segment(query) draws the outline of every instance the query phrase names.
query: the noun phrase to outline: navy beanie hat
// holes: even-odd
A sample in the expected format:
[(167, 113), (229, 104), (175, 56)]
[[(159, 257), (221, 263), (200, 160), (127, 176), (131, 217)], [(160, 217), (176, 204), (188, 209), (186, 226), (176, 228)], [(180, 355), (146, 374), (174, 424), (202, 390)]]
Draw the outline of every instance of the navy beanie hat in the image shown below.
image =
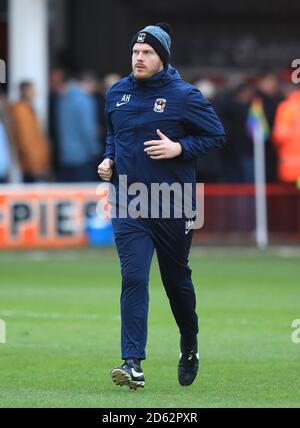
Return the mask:
[(131, 50), (135, 43), (146, 43), (150, 45), (156, 52), (160, 57), (165, 67), (169, 62), (171, 54), (171, 29), (169, 24), (165, 23), (157, 23), (159, 24), (146, 26), (146, 27), (134, 35), (131, 44)]

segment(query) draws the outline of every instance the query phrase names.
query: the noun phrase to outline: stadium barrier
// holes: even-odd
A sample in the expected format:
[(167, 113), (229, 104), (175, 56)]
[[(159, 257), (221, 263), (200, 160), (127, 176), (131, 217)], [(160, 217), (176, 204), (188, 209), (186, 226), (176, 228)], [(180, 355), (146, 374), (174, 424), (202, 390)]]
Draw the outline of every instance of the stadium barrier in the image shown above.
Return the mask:
[[(233, 243), (244, 244), (255, 243), (255, 189), (254, 185), (246, 184), (210, 184), (205, 186), (205, 203), (204, 226), (201, 230), (195, 231), (194, 236), (194, 243), (225, 244)], [(295, 185), (279, 184), (269, 184), (266, 189), (267, 195), (267, 221), (269, 238), (269, 242), (274, 244), (279, 243), (300, 243), (300, 192)]]
[[(44, 185), (0, 186), (0, 249), (59, 248), (83, 247), (88, 245), (87, 233), (87, 220), (95, 215), (97, 204), (100, 196), (96, 194), (97, 185), (89, 184), (85, 185)], [(204, 227), (194, 232), (194, 243), (202, 244), (255, 243), (255, 226), (254, 185), (238, 185), (212, 184), (205, 186), (205, 204)], [(271, 242), (300, 242), (300, 192), (294, 186), (284, 185), (268, 185), (267, 190), (268, 224), (269, 237)]]

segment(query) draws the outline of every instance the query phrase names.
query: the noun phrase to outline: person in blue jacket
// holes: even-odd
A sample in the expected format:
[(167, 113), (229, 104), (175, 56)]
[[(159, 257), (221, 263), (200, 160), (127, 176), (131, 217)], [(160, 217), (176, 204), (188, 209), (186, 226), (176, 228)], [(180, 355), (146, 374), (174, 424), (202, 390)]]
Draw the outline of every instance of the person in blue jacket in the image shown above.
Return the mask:
[[(123, 364), (114, 368), (111, 372), (112, 380), (118, 385), (126, 385), (133, 389), (145, 386), (145, 380), (140, 362), (146, 358), (147, 324), (149, 296), (148, 290), (149, 272), (154, 250), (156, 250), (161, 276), (180, 335), (180, 358), (178, 366), (178, 381), (183, 386), (191, 385), (197, 375), (199, 360), (197, 337), (198, 331), (198, 320), (196, 312), (196, 298), (188, 262), (188, 258), (192, 240), (192, 218), (171, 216), (165, 219), (161, 214), (153, 216), (147, 209), (139, 216), (120, 215), (121, 204), (129, 206), (133, 199), (128, 194), (121, 200), (120, 177), (126, 177), (127, 186), (139, 183), (149, 189), (153, 183), (178, 184), (183, 187), (188, 182), (191, 186), (195, 203), (196, 159), (214, 149), (223, 147), (225, 140), (224, 128), (210, 104), (195, 87), (183, 81), (177, 71), (169, 65), (171, 44), (170, 27), (166, 22), (145, 27), (134, 36), (132, 42), (132, 73), (115, 84), (106, 95), (106, 114), (108, 126), (108, 133), (104, 159), (97, 169), (103, 181), (111, 181), (115, 189), (114, 203), (117, 208), (112, 220), (116, 245), (120, 260), (122, 279), (121, 308), (121, 343)], [(174, 209), (175, 203), (171, 197), (170, 204)]]

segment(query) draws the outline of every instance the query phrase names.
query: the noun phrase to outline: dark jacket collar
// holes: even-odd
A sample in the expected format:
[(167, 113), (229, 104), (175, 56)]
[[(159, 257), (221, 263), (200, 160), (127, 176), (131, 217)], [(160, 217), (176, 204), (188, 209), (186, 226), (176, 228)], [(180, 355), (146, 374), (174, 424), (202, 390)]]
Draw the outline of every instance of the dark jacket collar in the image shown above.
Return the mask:
[(173, 66), (168, 65), (164, 69), (147, 79), (136, 79), (134, 76), (133, 72), (129, 75), (129, 79), (135, 87), (145, 87), (154, 88), (163, 86), (171, 81), (176, 80), (180, 80), (181, 78), (177, 70), (172, 67)]

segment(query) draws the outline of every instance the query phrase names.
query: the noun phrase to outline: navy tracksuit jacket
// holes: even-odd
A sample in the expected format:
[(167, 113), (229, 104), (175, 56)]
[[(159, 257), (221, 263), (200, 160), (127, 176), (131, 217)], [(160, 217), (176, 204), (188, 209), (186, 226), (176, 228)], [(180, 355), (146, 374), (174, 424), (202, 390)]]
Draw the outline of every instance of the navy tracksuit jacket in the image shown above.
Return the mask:
[[(106, 114), (108, 126), (108, 135), (104, 158), (111, 158), (114, 162), (113, 183), (118, 190), (118, 175), (127, 175), (128, 186), (135, 182), (145, 183), (148, 188), (153, 183), (192, 183), (195, 193), (196, 171), (196, 158), (204, 155), (213, 149), (222, 147), (225, 140), (223, 127), (210, 104), (195, 87), (181, 80), (177, 71), (168, 65), (165, 69), (146, 80), (136, 80), (132, 74), (115, 84), (108, 93), (106, 99)], [(186, 233), (186, 219), (114, 218), (113, 223), (116, 244), (121, 264), (122, 282), (121, 307), (122, 331), (122, 359), (132, 357), (140, 359), (146, 359), (145, 350), (147, 337), (148, 295), (149, 272), (154, 249), (156, 250), (162, 279), (172, 310), (180, 332), (187, 341), (198, 333), (198, 321), (196, 313), (196, 300), (188, 260), (192, 237), (192, 230)], [(179, 157), (163, 160), (152, 160), (144, 151), (144, 141), (158, 140), (157, 128), (171, 140), (182, 144), (182, 153)]]

